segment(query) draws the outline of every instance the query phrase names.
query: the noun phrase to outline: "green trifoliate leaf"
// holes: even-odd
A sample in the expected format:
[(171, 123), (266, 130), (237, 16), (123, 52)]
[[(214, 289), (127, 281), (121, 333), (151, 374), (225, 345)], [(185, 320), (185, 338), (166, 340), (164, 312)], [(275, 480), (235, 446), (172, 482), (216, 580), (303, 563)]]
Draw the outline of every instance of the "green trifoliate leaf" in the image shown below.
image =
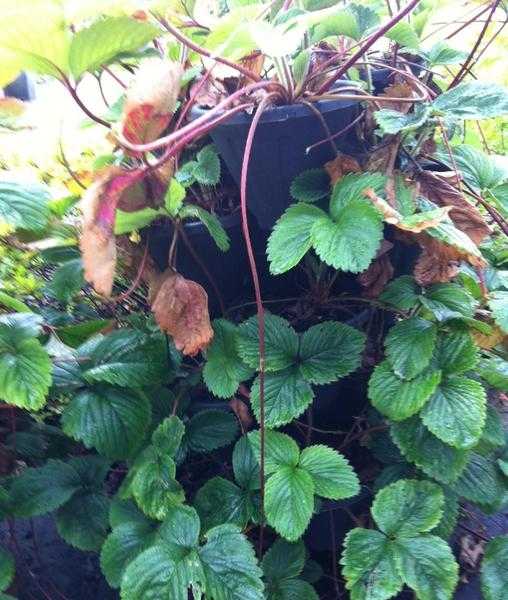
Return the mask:
[(270, 265), (270, 271), (272, 275), (282, 274), (297, 265), (312, 246), (311, 233), (314, 223), (321, 218), (326, 218), (326, 213), (317, 207), (303, 202), (289, 207), (277, 221), (269, 238), (267, 248), (267, 254)]
[(265, 512), (268, 523), (283, 537), (289, 541), (295, 541), (303, 534), (310, 521), (314, 506), (314, 484), (311, 475), (305, 469), (298, 467), (282, 466), (268, 479), (265, 489)]
[(138, 331), (125, 329), (120, 329), (102, 338), (89, 354), (90, 362), (85, 363), (84, 376), (88, 382), (105, 382), (124, 387), (135, 388), (164, 382), (168, 375), (167, 353), (164, 337), (160, 334), (148, 335)]
[(215, 395), (221, 398), (230, 398), (236, 391), (240, 383), (252, 377), (252, 369), (243, 363), (238, 353), (237, 345), (238, 327), (224, 319), (218, 319), (213, 322), (214, 338), (206, 353), (207, 361), (203, 370), (203, 378), (208, 389)]
[(220, 250), (224, 252), (228, 251), (230, 246), (230, 240), (228, 235), (217, 216), (196, 205), (186, 204), (180, 210), (178, 215), (182, 218), (191, 218), (200, 220), (206, 228)]
[(467, 56), (467, 52), (462, 51), (452, 48), (444, 41), (439, 41), (432, 46), (426, 55), (430, 68), (440, 65), (447, 65), (456, 64), (463, 61)]
[(148, 516), (154, 519), (161, 520), (165, 519), (171, 509), (179, 505), (184, 501), (185, 496), (180, 484), (175, 480), (176, 468), (175, 463), (170, 457), (158, 455), (151, 445), (138, 456), (132, 468), (133, 476), (129, 489), (141, 510)]
[(0, 399), (9, 404), (34, 411), (40, 410), (44, 406), (47, 393), (51, 383), (51, 362), (48, 354), (37, 339), (27, 337), (27, 331), (22, 327), (0, 323)]
[[(269, 430), (265, 432), (265, 474), (273, 473), (283, 466), (294, 467), (298, 464), (300, 453), (297, 443), (288, 435)], [(248, 439), (257, 461), (260, 462), (261, 448), (260, 431), (256, 430), (248, 433)]]
[(329, 447), (322, 445), (312, 445), (303, 450), (300, 457), (299, 466), (311, 475), (314, 486), (314, 493), (323, 497), (336, 500), (348, 498), (356, 495), (360, 492), (360, 487), (358, 477), (349, 463), (340, 453)]
[(478, 352), (469, 332), (453, 331), (451, 332), (442, 332), (438, 337), (435, 354), (437, 367), (445, 374), (460, 374), (471, 370), (476, 366), (478, 359)]
[(159, 35), (160, 31), (150, 23), (141, 21), (128, 17), (110, 17), (97, 21), (90, 26), (79, 31), (73, 38), (69, 53), (69, 65), (74, 78), (78, 79), (87, 71), (93, 72), (111, 63), (120, 55), (132, 53), (141, 48), (151, 40)]
[[(297, 367), (293, 366), (275, 373), (266, 373), (264, 385), (265, 403), (265, 425), (269, 428), (275, 428), (290, 422), (304, 412), (313, 400), (314, 394), (310, 385), (301, 375)], [(259, 378), (258, 376), (252, 385), (250, 399), (252, 408), (258, 422), (260, 423)]]
[(451, 600), (453, 593), (458, 582), (458, 566), (451, 550), (447, 543), (437, 536), (426, 534), (413, 537), (402, 537), (393, 542), (392, 550), (398, 571), (405, 584), (415, 591), (418, 598), (422, 600)]
[(248, 437), (245, 435), (239, 439), (235, 445), (232, 458), (233, 470), (236, 481), (241, 487), (250, 490), (255, 490), (260, 487), (259, 474), (259, 465), (251, 445)]
[(278, 538), (266, 552), (263, 558), (262, 563), (263, 572), (266, 579), (271, 582), (277, 582), (286, 579), (292, 579), (298, 577), (301, 573), (304, 567), (305, 561), (305, 547), (302, 541), (294, 543), (289, 543), (283, 539)]
[(372, 516), (380, 529), (389, 536), (410, 536), (429, 531), (435, 527), (441, 519), (444, 500), (443, 493), (439, 485), (430, 482), (405, 479), (389, 485), (378, 492), (371, 509)]
[(413, 308), (417, 305), (419, 297), (419, 289), (413, 277), (406, 275), (404, 275), (393, 280), (387, 285), (380, 296), (380, 300), (390, 305), (403, 310), (409, 310)]
[(103, 492), (84, 492), (76, 494), (56, 512), (56, 522), (58, 533), (67, 543), (83, 551), (99, 551), (106, 537), (109, 527), (108, 519), (109, 505), (109, 500)]
[(366, 269), (374, 258), (382, 237), (382, 218), (379, 212), (364, 195), (365, 191), (371, 188), (378, 189), (384, 182), (384, 177), (379, 174), (347, 174), (335, 185), (330, 204), (330, 217), (319, 218), (314, 224), (311, 231), (312, 244), (319, 257), (327, 264), (337, 269), (359, 273)]
[(11, 553), (1, 547), (0, 548), (0, 592), (6, 590), (10, 585), (14, 578), (15, 570), (15, 565), (14, 558)]
[(361, 357), (365, 342), (365, 335), (361, 332), (348, 325), (333, 321), (327, 321), (309, 328), (301, 337), (299, 354), (300, 358), (299, 372), (308, 381), (315, 384), (325, 384), (345, 376), (360, 367)]
[(391, 328), (385, 342), (387, 357), (396, 375), (404, 379), (412, 379), (422, 372), (428, 365), (432, 356), (435, 346), (437, 334), (437, 328), (433, 323), (418, 317), (412, 317), (401, 321)]
[[(285, 319), (271, 314), (265, 314), (265, 348), (266, 372), (281, 370), (291, 365), (296, 361), (298, 353), (298, 335)], [(259, 334), (257, 317), (252, 317), (239, 326), (238, 349), (241, 358), (247, 365), (255, 369), (259, 369)]]
[(496, 356), (489, 356), (488, 358), (484, 358), (480, 361), (479, 368), (479, 375), (491, 386), (502, 391), (508, 391), (508, 361)]
[(421, 104), (416, 106), (413, 112), (408, 113), (404, 113), (391, 109), (382, 109), (374, 112), (374, 117), (383, 134), (396, 134), (403, 131), (412, 131), (424, 125), (430, 115), (430, 111), (428, 105)]
[(457, 284), (451, 283), (434, 284), (426, 291), (425, 295), (420, 298), (425, 307), (429, 309), (436, 317), (438, 321), (445, 321), (451, 318), (464, 317), (473, 317), (477, 303), (471, 295), (464, 288)]
[(194, 452), (208, 452), (230, 444), (234, 441), (238, 434), (238, 423), (233, 413), (217, 410), (206, 410), (200, 412), (193, 416), (187, 424), (184, 439), (185, 444)]
[(4, 181), (0, 183), (0, 225), (6, 225), (15, 230), (19, 229), (31, 231), (41, 231), (47, 226), (50, 214), (48, 203), (50, 196), (49, 188), (40, 184), (22, 184), (15, 182)]
[(470, 454), (469, 460), (458, 480), (452, 486), (453, 491), (463, 498), (472, 502), (484, 505), (495, 505), (502, 499), (506, 492), (506, 479), (500, 471), (494, 457), (486, 457), (474, 452)]
[(202, 521), (203, 530), (206, 531), (213, 527), (227, 523), (232, 523), (243, 529), (251, 518), (254, 510), (253, 501), (250, 493), (240, 488), (232, 482), (221, 477), (213, 477), (204, 484), (197, 492), (193, 503)]
[(500, 85), (481, 82), (472, 82), (470, 83), (462, 83), (440, 95), (432, 104), (432, 110), (440, 113), (448, 117), (459, 119), (471, 119), (475, 120), (500, 116), (508, 113), (508, 90)]
[(221, 170), (219, 157), (214, 146), (210, 144), (201, 149), (196, 156), (197, 165), (194, 169), (193, 174), (196, 180), (203, 185), (215, 185), (219, 183)]
[(491, 540), (487, 545), (481, 567), (481, 580), (483, 597), (487, 600), (504, 600), (508, 595), (508, 535), (502, 535)]
[(391, 434), (394, 441), (407, 460), (414, 464), (428, 475), (443, 483), (450, 483), (457, 480), (467, 464), (469, 454), (467, 450), (454, 448), (442, 442), (428, 430), (418, 417), (414, 416), (402, 422), (393, 424), (391, 428)]
[(297, 202), (314, 202), (326, 197), (331, 193), (330, 177), (324, 169), (317, 168), (308, 170), (303, 172), (294, 179), (291, 185), (290, 190), (291, 195)]
[(185, 432), (185, 426), (177, 416), (173, 415), (162, 421), (152, 434), (151, 440), (155, 450), (160, 455), (165, 455), (170, 457), (174, 457), (178, 450)]
[(341, 558), (342, 572), (346, 580), (346, 587), (350, 592), (351, 600), (388, 600), (402, 590), (403, 583), (396, 569), (395, 562), (390, 549), (392, 543), (386, 535), (374, 530), (355, 528), (347, 534), (344, 544), (344, 550)]
[(421, 414), (422, 421), (433, 434), (444, 442), (455, 447), (464, 449), (473, 447), (480, 439), (484, 426), (486, 414), (486, 396), (485, 391), (480, 383), (459, 375), (450, 375), (443, 378), (436, 391), (424, 407)]
[(497, 291), (490, 294), (489, 303), (494, 319), (501, 329), (506, 333), (508, 333), (508, 291)]
[(104, 385), (83, 390), (76, 394), (64, 411), (62, 418), (62, 426), (65, 433), (73, 438), (82, 442), (88, 448), (95, 447), (100, 454), (112, 459), (124, 459), (129, 457), (138, 449), (144, 438), (151, 419), (150, 403), (144, 394), (138, 393), (132, 390), (122, 389)]
[(368, 395), (374, 407), (384, 415), (395, 421), (402, 421), (419, 412), (435, 391), (441, 380), (441, 371), (428, 369), (411, 380), (403, 380), (394, 373), (389, 363), (386, 359), (376, 367), (369, 380)]

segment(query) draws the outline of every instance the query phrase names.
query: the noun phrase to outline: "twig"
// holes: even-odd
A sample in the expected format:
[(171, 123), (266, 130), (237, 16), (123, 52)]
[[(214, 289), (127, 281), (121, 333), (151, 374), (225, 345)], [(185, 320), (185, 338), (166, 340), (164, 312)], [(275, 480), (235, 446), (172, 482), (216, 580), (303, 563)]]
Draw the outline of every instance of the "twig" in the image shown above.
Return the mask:
[(322, 128), (324, 132), (327, 137), (325, 138), (330, 144), (336, 156), (339, 156), (339, 151), (333, 137), (327, 124), (323, 116), (316, 106), (309, 102), (304, 99), (301, 103), (305, 105), (316, 117), (320, 123)]
[(364, 109), (357, 117), (342, 129), (329, 137), (319, 141), (306, 148), (306, 154), (309, 154), (312, 150), (321, 145), (337, 138), (344, 134), (352, 128), (365, 116), (366, 112)]
[(118, 303), (123, 301), (130, 297), (135, 290), (139, 284), (143, 275), (147, 261), (149, 244), (147, 239), (142, 259), (135, 278), (133, 282), (130, 287), (119, 295), (110, 299), (111, 302)]
[(95, 122), (109, 129), (111, 128), (111, 124), (100, 117), (94, 114), (82, 101), (79, 97), (77, 90), (71, 83), (65, 74), (62, 73), (62, 82), (69, 92), (76, 103), (87, 116)]
[(61, 161), (63, 165), (67, 171), (70, 176), (81, 189), (86, 190), (86, 186), (82, 183), (72, 169), (66, 157), (63, 148), (62, 139), (60, 136), (59, 141), (59, 146)]

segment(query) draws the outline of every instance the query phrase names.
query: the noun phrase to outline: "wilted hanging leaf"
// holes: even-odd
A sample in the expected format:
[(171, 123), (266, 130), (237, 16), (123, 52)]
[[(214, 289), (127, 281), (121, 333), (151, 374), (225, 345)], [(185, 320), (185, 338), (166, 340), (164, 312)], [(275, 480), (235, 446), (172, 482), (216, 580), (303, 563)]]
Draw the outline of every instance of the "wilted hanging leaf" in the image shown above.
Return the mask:
[(435, 283), (442, 283), (447, 282), (457, 275), (461, 258), (461, 254), (454, 248), (427, 236), (422, 236), (419, 242), (423, 249), (419, 257), (415, 266), (414, 273), (415, 279), (420, 285), (425, 286)]
[(152, 311), (158, 324), (162, 330), (172, 336), (177, 349), (182, 351), (184, 355), (194, 356), (209, 345), (213, 338), (213, 330), (211, 326), (208, 309), (208, 297), (205, 290), (197, 283), (186, 279), (172, 269), (167, 269), (155, 282), (150, 291), (150, 296)]
[(361, 285), (365, 288), (363, 295), (370, 298), (377, 298), (383, 290), (387, 282), (393, 277), (394, 271), (388, 252), (394, 246), (390, 241), (383, 240), (375, 260), (370, 265), (366, 271), (359, 275), (358, 280)]
[[(407, 114), (412, 106), (412, 103), (408, 102), (402, 102), (395, 100), (398, 98), (413, 98), (414, 94), (412, 89), (408, 83), (394, 83), (385, 88), (384, 92), (380, 94), (378, 102), (381, 108), (385, 108), (395, 110), (404, 114)], [(385, 100), (382, 98), (389, 98), (392, 100)]]
[(121, 129), (123, 135), (130, 143), (141, 144), (155, 140), (169, 124), (175, 110), (180, 87), (180, 82), (183, 70), (181, 65), (175, 62), (153, 59), (142, 64), (137, 73), (132, 85), (127, 92), (124, 107)]
[(81, 207), (83, 215), (83, 228), (80, 242), (80, 246), (83, 258), (84, 277), (95, 289), (98, 293), (107, 297), (111, 296), (116, 264), (116, 245), (113, 231), (116, 211), (119, 199), (125, 189), (137, 182), (144, 174), (139, 170), (127, 172), (117, 167), (110, 167), (88, 188), (81, 201)]
[(418, 174), (418, 178), (422, 195), (426, 197), (439, 206), (449, 206), (453, 207), (450, 213), (450, 217), (457, 228), (465, 233), (478, 245), (491, 233), (489, 226), (487, 225), (478, 209), (468, 202), (463, 195), (452, 183), (456, 183), (456, 178), (455, 173), (451, 172), (447, 175), (443, 173), (436, 173), (429, 171), (423, 171)]
[(474, 339), (476, 345), (483, 349), (488, 350), (493, 348), (502, 342), (506, 337), (504, 333), (499, 327), (495, 326), (492, 329), (491, 333), (487, 334), (476, 330), (472, 331), (472, 335)]
[(254, 423), (253, 418), (246, 403), (241, 400), (237, 398), (233, 398), (229, 401), (229, 405), (231, 409), (235, 414), (240, 423), (243, 432), (247, 431), (251, 429)]
[(336, 158), (326, 163), (324, 167), (328, 174), (333, 185), (345, 175), (349, 173), (356, 173), (361, 172), (361, 168), (356, 159), (345, 154), (339, 154)]

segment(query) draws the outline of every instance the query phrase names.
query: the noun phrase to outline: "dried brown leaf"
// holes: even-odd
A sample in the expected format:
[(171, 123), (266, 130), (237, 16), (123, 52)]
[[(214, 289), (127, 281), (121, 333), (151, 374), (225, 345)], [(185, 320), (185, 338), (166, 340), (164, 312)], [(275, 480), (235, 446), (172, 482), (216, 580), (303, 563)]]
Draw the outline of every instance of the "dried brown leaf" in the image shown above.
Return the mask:
[(324, 167), (330, 177), (332, 185), (333, 185), (345, 175), (349, 173), (356, 173), (361, 172), (361, 168), (356, 159), (345, 154), (339, 154), (336, 158), (326, 163)]
[(370, 298), (377, 298), (383, 290), (387, 282), (392, 279), (395, 272), (388, 253), (393, 246), (391, 242), (384, 239), (378, 252), (376, 259), (371, 263), (367, 270), (359, 275), (358, 280), (364, 289), (363, 295)]
[(252, 428), (254, 422), (252, 416), (246, 403), (241, 400), (237, 398), (233, 398), (229, 401), (229, 405), (231, 409), (235, 414), (241, 425), (242, 433), (244, 433)]
[(501, 343), (504, 339), (506, 337), (502, 330), (497, 326), (493, 326), (490, 334), (483, 333), (477, 330), (472, 331), (472, 335), (476, 345), (485, 350), (489, 350), (495, 347)]
[[(400, 98), (407, 99), (414, 98), (414, 92), (408, 83), (395, 83), (386, 87), (382, 94), (380, 94), (378, 102), (381, 108), (395, 110), (405, 114), (409, 112), (413, 104), (409, 102), (401, 102), (396, 99)], [(386, 100), (383, 98), (388, 98), (391, 100)]]
[(208, 297), (206, 292), (198, 283), (186, 279), (172, 269), (168, 269), (160, 275), (152, 287), (150, 295), (152, 311), (159, 326), (163, 331), (172, 336), (177, 349), (182, 351), (184, 355), (194, 356), (209, 345), (213, 338), (213, 330), (210, 323), (208, 308)]
[(414, 270), (414, 275), (416, 280), (420, 285), (425, 286), (435, 283), (441, 283), (448, 282), (457, 275), (460, 261), (463, 257), (455, 248), (444, 244), (428, 236), (422, 234), (418, 240), (423, 249), (416, 263)]

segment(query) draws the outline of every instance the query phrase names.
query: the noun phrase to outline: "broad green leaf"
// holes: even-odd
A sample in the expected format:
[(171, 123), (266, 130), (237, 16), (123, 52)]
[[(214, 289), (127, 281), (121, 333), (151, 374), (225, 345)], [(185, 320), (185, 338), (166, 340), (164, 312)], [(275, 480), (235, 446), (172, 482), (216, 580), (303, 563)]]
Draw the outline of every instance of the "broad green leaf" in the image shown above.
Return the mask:
[(128, 564), (140, 554), (144, 550), (150, 546), (155, 542), (157, 530), (153, 523), (147, 519), (143, 521), (137, 522), (126, 522), (116, 526), (106, 539), (102, 547), (100, 557), (101, 568), (110, 586), (116, 588), (120, 586), (122, 576)]
[(452, 486), (453, 491), (463, 498), (472, 502), (483, 505), (496, 505), (506, 492), (506, 479), (500, 471), (494, 457), (485, 457), (473, 451), (470, 456), (469, 460), (458, 480)]
[(56, 516), (57, 529), (61, 537), (69, 544), (81, 550), (88, 551), (99, 551), (106, 537), (109, 527), (108, 518), (109, 500), (105, 494), (97, 492), (85, 492), (76, 494), (57, 511)]
[(494, 356), (489, 356), (488, 358), (484, 358), (480, 361), (478, 374), (491, 386), (502, 391), (508, 391), (508, 361), (507, 361), (500, 357)]
[(250, 32), (249, 26), (252, 19), (256, 17), (259, 12), (259, 7), (255, 4), (248, 6), (243, 6), (235, 7), (216, 21), (212, 30), (206, 39), (205, 47), (210, 50), (215, 54), (237, 61), (250, 54), (257, 46)]
[(419, 412), (435, 391), (441, 380), (441, 371), (428, 369), (411, 380), (403, 380), (393, 372), (389, 363), (386, 359), (375, 368), (369, 380), (368, 395), (374, 407), (384, 415), (395, 421), (402, 421)]
[(6, 590), (10, 585), (14, 578), (15, 570), (15, 565), (14, 558), (11, 553), (1, 547), (0, 548), (0, 592)]
[(481, 580), (483, 597), (487, 600), (504, 600), (508, 595), (508, 535), (502, 535), (493, 539), (487, 544), (481, 566)]
[(310, 473), (314, 484), (314, 492), (316, 495), (335, 500), (343, 499), (358, 495), (360, 488), (358, 477), (345, 457), (335, 450), (324, 445), (313, 445), (306, 448), (302, 451), (299, 463), (300, 467)]
[(203, 370), (203, 379), (208, 389), (215, 395), (221, 398), (230, 398), (237, 391), (239, 384), (252, 376), (252, 370), (243, 363), (238, 353), (237, 343), (238, 327), (224, 319), (216, 319), (212, 324), (214, 332), (214, 337), (212, 343), (206, 351), (206, 363)]
[[(275, 428), (290, 422), (302, 414), (312, 402), (314, 394), (310, 385), (301, 375), (296, 367), (293, 366), (275, 373), (269, 373), (265, 375), (264, 387), (265, 409), (265, 425), (269, 428)], [(250, 397), (251, 406), (259, 424), (260, 422), (260, 390), (259, 377), (257, 377), (252, 385)]]
[(105, 382), (110, 384), (132, 388), (136, 388), (159, 383), (164, 383), (169, 371), (167, 357), (166, 346), (164, 336), (158, 333), (149, 335), (139, 331), (126, 329), (120, 329), (104, 337), (89, 354), (90, 362), (85, 363), (84, 376), (88, 382)]
[(0, 324), (10, 327), (9, 333), (20, 339), (25, 338), (36, 337), (42, 333), (43, 318), (39, 315), (32, 313), (9, 313), (5, 314), (0, 314)]
[(236, 481), (241, 487), (250, 490), (255, 490), (260, 487), (259, 472), (259, 465), (248, 438), (245, 434), (236, 443), (233, 451), (232, 462), (233, 470)]
[(435, 99), (432, 105), (432, 110), (442, 114), (447, 117), (459, 119), (473, 119), (475, 120), (500, 116), (508, 113), (508, 93), (507, 89), (496, 84), (476, 81), (477, 82), (462, 83), (443, 93)]
[[(270, 430), (265, 431), (265, 474), (274, 473), (282, 467), (295, 467), (298, 463), (300, 453), (299, 448), (295, 441), (288, 435)], [(261, 452), (261, 440), (259, 431), (253, 431), (248, 434), (248, 438), (257, 460), (259, 463)]]
[(380, 300), (390, 305), (403, 310), (409, 310), (417, 305), (419, 297), (419, 289), (413, 277), (405, 275), (395, 279), (387, 284), (387, 285), (380, 296)]
[(262, 572), (258, 565), (253, 547), (239, 529), (232, 525), (223, 525), (206, 532), (207, 543), (199, 552), (206, 583), (206, 595), (218, 600), (264, 600), (264, 586), (261, 579)]
[(233, 413), (219, 410), (205, 410), (198, 413), (190, 419), (186, 426), (186, 432), (184, 438), (186, 444), (195, 452), (208, 452), (230, 444), (234, 441), (238, 434), (238, 423)]
[[(320, 168), (305, 170), (292, 181), (290, 189), (291, 196), (298, 202), (315, 202), (327, 197), (331, 193), (330, 177), (324, 169)], [(295, 208), (293, 206), (289, 208)]]
[(221, 477), (213, 477), (206, 482), (197, 492), (193, 504), (201, 518), (203, 529), (206, 531), (216, 526), (226, 523), (231, 523), (236, 525), (242, 529), (245, 528), (253, 513), (253, 506), (251, 497), (249, 492), (241, 489), (232, 482)]
[(311, 231), (314, 224), (319, 218), (326, 218), (325, 213), (318, 207), (302, 202), (289, 207), (277, 221), (269, 238), (267, 248), (267, 254), (270, 265), (270, 272), (274, 275), (282, 274), (297, 265), (312, 246)]
[(435, 527), (441, 519), (444, 500), (443, 493), (439, 485), (426, 481), (403, 479), (384, 488), (377, 493), (371, 511), (373, 517), (378, 527), (388, 536), (410, 536), (429, 531)]
[(473, 317), (477, 303), (467, 290), (455, 283), (442, 283), (433, 285), (425, 291), (425, 295), (421, 295), (420, 299), (426, 308), (433, 312), (438, 321), (445, 321), (451, 318), (464, 317)]
[(65, 433), (75, 439), (80, 441), (88, 448), (95, 447), (100, 454), (113, 459), (124, 459), (131, 456), (139, 447), (143, 440), (151, 419), (150, 403), (145, 395), (131, 390), (116, 388), (112, 386), (98, 386), (86, 389), (76, 394), (62, 414), (62, 426)]
[(31, 231), (41, 231), (47, 226), (49, 218), (49, 212), (48, 203), (50, 196), (49, 190), (45, 185), (39, 184), (22, 184), (15, 182), (0, 182), (0, 227), (5, 227), (6, 225), (14, 230), (19, 229)]
[(111, 17), (97, 21), (90, 26), (82, 29), (73, 37), (69, 52), (69, 67), (76, 81), (87, 71), (93, 72), (109, 64), (122, 55), (131, 54), (142, 47), (160, 34), (160, 30), (152, 24), (125, 16), (120, 17)]
[(311, 584), (303, 579), (297, 578), (290, 578), (288, 579), (282, 579), (277, 581), (273, 580), (267, 582), (266, 591), (266, 600), (320, 600), (315, 590)]
[(421, 414), (422, 421), (433, 434), (444, 442), (458, 448), (471, 448), (479, 441), (484, 427), (486, 415), (486, 396), (485, 391), (480, 383), (459, 375), (450, 375), (443, 378), (436, 391), (424, 407)]
[(436, 344), (437, 328), (433, 323), (418, 317), (411, 317), (401, 321), (390, 329), (385, 341), (387, 357), (396, 375), (404, 379), (412, 379), (421, 373), (428, 366)]
[(443, 489), (444, 497), (442, 516), (437, 526), (430, 531), (433, 535), (436, 535), (442, 538), (446, 541), (450, 538), (457, 524), (459, 516), (459, 500), (457, 495), (448, 488)]
[(114, 231), (115, 235), (121, 235), (144, 228), (160, 216), (160, 211), (149, 207), (147, 207), (140, 210), (131, 212), (127, 212), (117, 209), (115, 216), (115, 220)]
[(0, 399), (9, 404), (33, 411), (38, 411), (44, 406), (47, 393), (51, 383), (51, 362), (47, 352), (37, 339), (27, 337), (28, 330), (14, 325), (15, 319), (12, 326), (0, 322)]
[[(285, 319), (271, 314), (265, 314), (265, 372), (278, 371), (291, 365), (296, 361), (298, 353), (298, 335)], [(237, 343), (240, 356), (247, 365), (255, 369), (259, 369), (259, 334), (257, 317), (252, 317), (240, 325)]]
[(378, 531), (359, 528), (350, 530), (345, 539), (343, 553), (341, 559), (342, 573), (346, 580), (346, 587), (350, 592), (350, 600), (388, 600), (402, 590), (403, 583), (396, 569), (394, 560), (390, 551), (391, 542), (388, 537)]
[(46, 464), (38, 468), (28, 468), (15, 478), (11, 490), (11, 499), (16, 515), (22, 517), (36, 516), (53, 511), (68, 501), (75, 492), (79, 490), (81, 483), (79, 475), (71, 465), (59, 460), (48, 460)]
[(411, 25), (404, 21), (400, 21), (389, 29), (385, 36), (402, 47), (413, 49), (417, 49), (419, 45), (419, 41), (418, 36)]
[(404, 113), (391, 109), (382, 109), (374, 112), (374, 117), (383, 134), (388, 134), (393, 135), (402, 132), (409, 132), (419, 128), (429, 119), (429, 109), (427, 105), (420, 104), (415, 107), (414, 112)]
[(185, 498), (184, 492), (180, 485), (175, 479), (176, 467), (174, 462), (170, 457), (158, 455), (152, 446), (148, 446), (136, 460), (132, 468), (134, 473), (130, 487), (133, 495), (138, 505), (148, 517), (159, 520), (164, 520), (172, 509), (182, 503)]
[(72, 348), (76, 348), (85, 342), (94, 335), (106, 329), (110, 329), (114, 321), (106, 319), (92, 319), (79, 323), (70, 325), (66, 325), (58, 328), (57, 334), (64, 344)]
[(418, 598), (422, 600), (451, 600), (453, 593), (458, 582), (458, 566), (451, 550), (447, 543), (437, 536), (427, 534), (418, 536), (397, 538), (393, 545), (393, 552), (398, 571), (405, 584), (415, 591)]
[[(363, 173), (351, 173), (343, 177), (334, 185), (329, 206), (330, 214), (333, 220), (337, 221), (348, 206), (355, 203), (359, 200), (365, 200), (365, 191), (371, 189), (377, 194), (382, 194), (386, 183), (386, 177), (379, 173), (374, 173), (367, 172)], [(366, 201), (369, 205), (371, 203)]]
[(330, 36), (345, 36), (357, 40), (359, 40), (361, 36), (359, 26), (354, 14), (347, 10), (338, 10), (336, 13), (331, 15), (313, 28), (311, 38), (312, 43), (316, 43)]
[(467, 57), (467, 53), (463, 51), (452, 48), (444, 41), (438, 41), (429, 50), (426, 55), (430, 68), (440, 65), (448, 65), (460, 63)]
[(166, 191), (164, 201), (164, 207), (171, 217), (176, 217), (181, 207), (186, 196), (186, 189), (178, 182), (176, 178), (172, 177)]
[(438, 337), (435, 354), (437, 366), (443, 373), (447, 374), (451, 373), (458, 374), (466, 372), (473, 369), (476, 365), (478, 358), (478, 352), (469, 332), (455, 331), (450, 332), (442, 332)]
[(201, 221), (215, 242), (218, 248), (223, 252), (228, 251), (230, 246), (230, 240), (218, 217), (214, 214), (196, 205), (186, 204), (179, 210), (179, 216), (182, 218), (192, 218)]
[(489, 303), (494, 319), (501, 329), (506, 333), (508, 333), (508, 291), (497, 291), (490, 294)]
[(181, 420), (176, 416), (172, 415), (161, 422), (152, 434), (151, 440), (155, 450), (160, 455), (164, 455), (174, 457), (177, 452), (185, 432), (185, 427)]
[(289, 541), (295, 541), (303, 534), (310, 521), (314, 506), (314, 484), (311, 476), (305, 469), (298, 467), (282, 466), (268, 479), (265, 489), (265, 512), (268, 523), (283, 537)]
[(326, 321), (309, 328), (301, 337), (299, 354), (300, 358), (299, 371), (306, 380), (315, 384), (326, 384), (349, 374), (360, 366), (361, 356), (365, 343), (365, 334), (348, 325), (333, 321)]
[(451, 447), (440, 440), (429, 431), (416, 415), (402, 422), (393, 424), (391, 428), (391, 434), (395, 443), (407, 460), (414, 464), (429, 476), (443, 483), (451, 483), (458, 478), (466, 466), (469, 456), (468, 451)]
[(85, 283), (83, 275), (83, 267), (81, 259), (74, 259), (66, 262), (61, 265), (54, 271), (53, 276), (50, 282), (46, 287), (48, 293), (64, 304), (67, 304), (78, 294)]
[(304, 568), (305, 560), (305, 546), (302, 541), (294, 543), (290, 543), (279, 537), (265, 553), (262, 562), (263, 571), (265, 578), (269, 581), (277, 582), (282, 580), (295, 578), (299, 576)]
[(478, 443), (475, 447), (475, 452), (485, 455), (489, 455), (492, 451), (504, 448), (506, 445), (505, 432), (502, 417), (496, 408), (491, 404), (487, 404), (486, 418), (481, 437)]

